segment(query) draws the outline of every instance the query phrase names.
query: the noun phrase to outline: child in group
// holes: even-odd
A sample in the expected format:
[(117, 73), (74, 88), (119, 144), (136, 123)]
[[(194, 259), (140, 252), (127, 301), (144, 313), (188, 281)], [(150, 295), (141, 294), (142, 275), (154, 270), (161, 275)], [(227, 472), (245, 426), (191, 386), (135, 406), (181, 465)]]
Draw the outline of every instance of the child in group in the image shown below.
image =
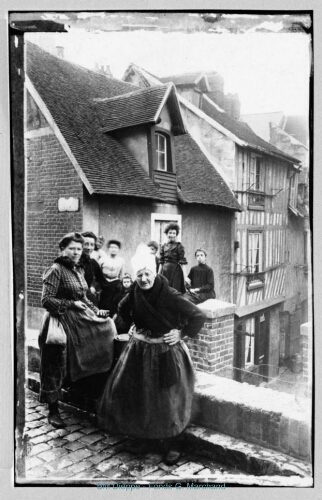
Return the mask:
[(215, 299), (216, 297), (214, 286), (214, 274), (213, 269), (206, 264), (207, 254), (205, 250), (201, 248), (198, 248), (195, 253), (195, 257), (197, 261), (197, 266), (193, 266), (190, 271), (186, 280), (187, 292), (185, 296), (194, 304), (199, 304), (209, 299)]
[[(122, 287), (119, 291), (119, 293), (115, 295), (115, 300), (113, 310), (117, 310), (118, 305), (122, 300), (128, 294), (133, 283), (132, 279), (130, 274), (124, 273), (122, 280)], [(121, 317), (115, 314), (113, 318), (115, 322), (115, 324), (118, 334), (128, 333), (130, 325), (124, 322)]]
[(187, 263), (185, 256), (185, 250), (182, 244), (175, 239), (178, 237), (180, 230), (179, 224), (172, 222), (167, 225), (164, 232), (167, 236), (168, 242), (161, 246), (160, 257), (160, 265), (159, 274), (160, 274), (167, 278), (170, 287), (174, 288), (181, 293), (185, 293), (185, 267)]
[(159, 246), (157, 242), (152, 240), (146, 245), (149, 247), (152, 254), (155, 255), (156, 267), (156, 272), (158, 272), (159, 266), (159, 262), (160, 260), (158, 256), (156, 255), (159, 249)]
[(109, 240), (107, 244), (108, 254), (102, 264), (102, 270), (107, 282), (107, 284), (101, 294), (100, 301), (100, 308), (103, 308), (110, 311), (110, 316), (112, 317), (116, 311), (115, 308), (115, 297), (120, 291), (122, 286), (121, 281), (124, 265), (124, 259), (118, 255), (121, 248), (121, 243), (117, 240)]

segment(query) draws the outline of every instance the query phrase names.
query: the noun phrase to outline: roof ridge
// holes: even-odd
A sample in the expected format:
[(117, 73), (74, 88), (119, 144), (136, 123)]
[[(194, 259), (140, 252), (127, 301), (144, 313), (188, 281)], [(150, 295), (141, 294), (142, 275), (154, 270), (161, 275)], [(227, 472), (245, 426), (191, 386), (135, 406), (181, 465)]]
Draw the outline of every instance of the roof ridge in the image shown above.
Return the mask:
[(169, 86), (165, 84), (161, 84), (163, 85), (159, 85), (142, 89), (141, 87), (137, 90), (129, 92), (108, 98), (93, 98), (93, 101), (96, 103), (108, 102), (115, 101), (121, 99), (125, 97), (132, 97), (137, 95), (141, 95), (145, 93), (152, 93), (157, 90), (164, 89), (165, 91), (167, 90)]

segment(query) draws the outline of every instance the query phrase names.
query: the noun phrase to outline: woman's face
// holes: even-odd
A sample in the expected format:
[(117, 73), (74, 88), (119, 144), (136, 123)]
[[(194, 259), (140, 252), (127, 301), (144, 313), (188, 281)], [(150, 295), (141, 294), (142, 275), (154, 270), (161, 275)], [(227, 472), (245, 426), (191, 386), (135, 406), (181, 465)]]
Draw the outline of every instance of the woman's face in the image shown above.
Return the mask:
[(95, 247), (95, 239), (90, 237), (84, 237), (85, 243), (84, 241), (83, 251), (86, 255), (90, 256), (93, 251), (94, 251)]
[(177, 234), (176, 230), (174, 229), (168, 231), (167, 236), (169, 242), (175, 241)]
[(62, 255), (67, 257), (75, 263), (77, 263), (79, 260), (81, 256), (83, 249), (83, 244), (79, 242), (71, 241), (68, 246), (63, 249), (62, 251)]
[(119, 253), (119, 249), (118, 245), (114, 244), (110, 244), (108, 248), (110, 256), (115, 256)]
[(152, 272), (147, 269), (143, 269), (138, 272), (136, 276), (136, 280), (140, 288), (144, 290), (148, 290), (148, 289), (152, 288), (155, 280), (155, 276)]

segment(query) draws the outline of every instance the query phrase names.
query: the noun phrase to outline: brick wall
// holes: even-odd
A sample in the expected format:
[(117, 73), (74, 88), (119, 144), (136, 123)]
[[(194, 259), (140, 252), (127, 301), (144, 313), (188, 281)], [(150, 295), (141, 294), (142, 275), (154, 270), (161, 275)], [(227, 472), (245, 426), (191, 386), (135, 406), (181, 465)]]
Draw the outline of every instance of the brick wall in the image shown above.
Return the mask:
[[(71, 231), (82, 231), (83, 185), (75, 170), (54, 134), (49, 133), (45, 135), (27, 138), (26, 143), (27, 171), (27, 274), (28, 306), (41, 307), (40, 301), (42, 286), (42, 276), (44, 271), (59, 254), (58, 242), (63, 235)], [(58, 201), (60, 197), (67, 198), (74, 197), (79, 199), (79, 210), (75, 212), (58, 212)]]
[(202, 329), (196, 338), (186, 340), (193, 363), (196, 369), (209, 373), (224, 372), (226, 369), (228, 374), (232, 374), (233, 360), (234, 324), (234, 317), (235, 305), (215, 299), (211, 299), (200, 305), (199, 306), (207, 316), (207, 320)]
[(303, 374), (303, 381), (307, 384), (307, 388), (308, 394), (311, 394), (312, 388), (312, 328), (312, 323), (303, 323), (300, 328), (301, 332), (302, 346), (302, 352)]

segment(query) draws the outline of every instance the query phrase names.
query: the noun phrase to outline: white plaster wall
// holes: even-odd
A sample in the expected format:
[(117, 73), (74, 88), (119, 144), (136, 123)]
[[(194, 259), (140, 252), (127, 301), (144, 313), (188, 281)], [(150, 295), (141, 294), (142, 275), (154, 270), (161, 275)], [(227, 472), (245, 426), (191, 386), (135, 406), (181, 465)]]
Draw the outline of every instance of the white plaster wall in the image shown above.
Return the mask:
[(127, 150), (129, 150), (146, 172), (149, 173), (148, 147), (148, 146), (146, 129), (143, 127), (137, 127), (136, 129), (132, 128), (130, 131), (126, 131), (118, 132), (117, 137)]
[(236, 147), (234, 142), (205, 121), (186, 108), (184, 105), (181, 105), (181, 109), (187, 126), (190, 133), (195, 140), (202, 143), (208, 152), (210, 158), (214, 163), (219, 172), (224, 178), (231, 189), (235, 189), (235, 175)]

